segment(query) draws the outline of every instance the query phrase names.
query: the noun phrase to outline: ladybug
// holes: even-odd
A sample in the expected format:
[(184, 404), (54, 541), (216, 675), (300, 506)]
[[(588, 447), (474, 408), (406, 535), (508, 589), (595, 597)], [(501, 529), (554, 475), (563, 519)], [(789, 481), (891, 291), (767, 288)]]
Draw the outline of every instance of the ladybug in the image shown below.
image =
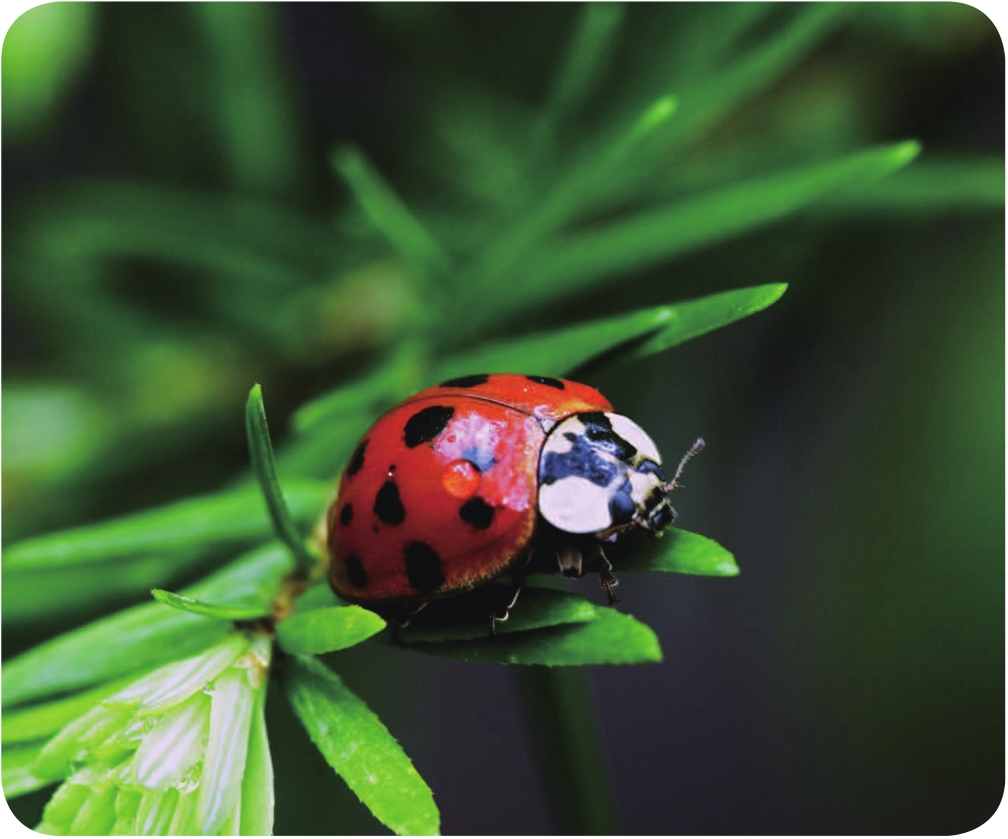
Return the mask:
[(338, 495), (325, 516), (332, 588), (344, 600), (380, 609), (401, 603), (411, 613), (432, 601), (468, 591), (511, 572), (516, 586), (490, 616), (490, 631), (494, 634), (496, 621), (506, 619), (534, 555), (557, 563), (566, 576), (580, 576), (586, 567), (596, 567), (610, 603), (617, 602), (612, 590), (617, 583), (601, 547), (634, 527), (659, 535), (675, 516), (668, 498), (687, 460), (703, 447), (702, 438), (685, 454), (671, 482), (663, 473), (661, 456), (651, 438), (633, 420), (612, 411), (612, 405), (600, 392), (583, 384), (557, 378), (511, 374), (481, 374), (455, 378), (411, 396), (377, 420), (356, 447), (341, 478)]

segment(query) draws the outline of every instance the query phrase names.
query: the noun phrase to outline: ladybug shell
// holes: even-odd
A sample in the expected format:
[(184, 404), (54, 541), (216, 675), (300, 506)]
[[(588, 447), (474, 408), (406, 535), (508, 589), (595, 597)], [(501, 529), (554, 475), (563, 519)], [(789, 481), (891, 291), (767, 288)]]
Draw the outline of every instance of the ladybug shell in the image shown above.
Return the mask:
[(539, 455), (548, 431), (560, 420), (574, 413), (612, 409), (610, 403), (593, 388), (567, 380), (511, 374), (492, 374), (461, 377), (415, 394), (380, 418), (359, 443), (342, 477), (338, 495), (327, 514), (327, 536), (332, 587), (343, 600), (368, 604), (427, 601), (467, 590), (500, 576), (528, 556), (536, 526)]

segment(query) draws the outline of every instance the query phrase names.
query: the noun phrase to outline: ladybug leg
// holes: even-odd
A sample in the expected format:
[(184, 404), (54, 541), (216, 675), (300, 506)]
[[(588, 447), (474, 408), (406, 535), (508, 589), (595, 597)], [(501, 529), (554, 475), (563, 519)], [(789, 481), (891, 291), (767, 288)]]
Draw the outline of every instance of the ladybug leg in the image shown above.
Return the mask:
[(506, 621), (512, 608), (517, 600), (524, 583), (525, 574), (513, 573), (512, 578), (512, 586), (504, 591), (497, 605), (491, 613), (489, 624), (489, 631), (491, 636), (497, 635), (496, 625), (498, 621)]
[(426, 602), (412, 604), (402, 604), (390, 617), (390, 621), (393, 626), (394, 632), (407, 627), (413, 617), (428, 605)]
[(618, 585), (618, 580), (612, 573), (612, 564), (606, 557), (600, 546), (597, 553), (598, 564), (600, 577), (600, 587), (606, 591), (608, 598), (608, 605), (612, 605), (619, 602), (619, 598), (616, 597), (612, 590)]
[(572, 578), (577, 578), (581, 576), (583, 572), (582, 565), (582, 552), (577, 546), (568, 544), (562, 546), (557, 549), (557, 559), (560, 571), (565, 577)]

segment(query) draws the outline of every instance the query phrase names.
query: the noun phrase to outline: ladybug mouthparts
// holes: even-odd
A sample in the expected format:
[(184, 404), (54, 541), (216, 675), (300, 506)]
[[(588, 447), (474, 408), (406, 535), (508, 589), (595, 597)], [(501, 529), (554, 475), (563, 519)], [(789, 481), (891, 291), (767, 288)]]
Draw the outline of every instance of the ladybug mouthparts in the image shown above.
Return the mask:
[(561, 531), (574, 534), (595, 534), (603, 541), (613, 541), (618, 533), (633, 527), (642, 527), (656, 534), (661, 533), (676, 517), (667, 495), (676, 487), (686, 462), (704, 447), (700, 438), (681, 460), (672, 481), (668, 480), (661, 467), (662, 458), (655, 444), (642, 428), (625, 416), (606, 412), (583, 412), (566, 417), (551, 430), (544, 444), (539, 463), (539, 511), (545, 520)]

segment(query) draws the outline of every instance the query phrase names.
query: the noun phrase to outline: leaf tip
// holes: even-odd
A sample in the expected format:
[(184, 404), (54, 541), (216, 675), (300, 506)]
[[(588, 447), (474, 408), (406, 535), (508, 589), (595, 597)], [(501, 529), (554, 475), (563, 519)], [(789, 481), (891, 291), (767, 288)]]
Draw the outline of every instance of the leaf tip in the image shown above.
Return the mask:
[(916, 140), (908, 140), (894, 146), (892, 150), (892, 156), (893, 162), (900, 166), (906, 165), (919, 155), (922, 150), (922, 144)]

